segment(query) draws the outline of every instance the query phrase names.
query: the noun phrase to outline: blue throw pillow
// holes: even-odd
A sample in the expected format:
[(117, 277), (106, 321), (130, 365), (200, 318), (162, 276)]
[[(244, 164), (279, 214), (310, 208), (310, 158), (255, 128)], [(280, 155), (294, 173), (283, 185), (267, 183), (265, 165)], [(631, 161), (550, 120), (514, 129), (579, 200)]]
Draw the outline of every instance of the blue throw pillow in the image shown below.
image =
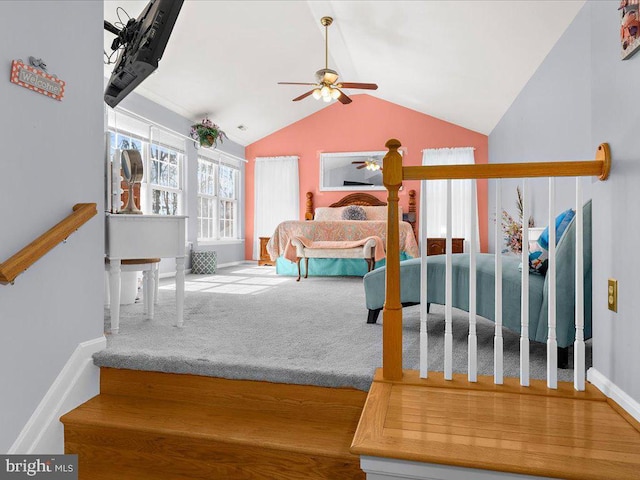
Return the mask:
[[(556, 230), (556, 245), (557, 245), (567, 227), (575, 215), (574, 210), (568, 209), (557, 216), (555, 220)], [(549, 247), (549, 227), (547, 227), (542, 233), (538, 239), (538, 243), (542, 249), (548, 251)]]
[[(545, 275), (548, 267), (549, 228), (548, 226), (539, 237), (537, 242), (541, 250), (531, 252), (529, 256), (529, 264), (530, 272)], [(557, 216), (555, 220), (556, 230), (556, 246), (572, 220), (576, 213), (571, 209), (568, 209)]]
[(548, 255), (546, 250), (538, 250), (530, 253), (529, 256), (529, 268), (531, 273), (535, 273), (545, 275), (548, 267)]

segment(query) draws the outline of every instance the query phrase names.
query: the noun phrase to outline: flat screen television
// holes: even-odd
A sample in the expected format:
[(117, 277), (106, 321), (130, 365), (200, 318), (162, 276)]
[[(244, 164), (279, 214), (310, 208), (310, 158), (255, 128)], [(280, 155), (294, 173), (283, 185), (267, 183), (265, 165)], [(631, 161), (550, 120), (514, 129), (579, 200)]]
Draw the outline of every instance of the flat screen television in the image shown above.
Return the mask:
[(184, 0), (151, 0), (136, 20), (131, 19), (123, 29), (119, 30), (105, 21), (105, 28), (119, 36), (111, 47), (115, 50), (119, 45), (123, 45), (108, 83), (104, 95), (105, 102), (113, 108), (132, 91), (156, 69), (166, 47), (169, 38)]

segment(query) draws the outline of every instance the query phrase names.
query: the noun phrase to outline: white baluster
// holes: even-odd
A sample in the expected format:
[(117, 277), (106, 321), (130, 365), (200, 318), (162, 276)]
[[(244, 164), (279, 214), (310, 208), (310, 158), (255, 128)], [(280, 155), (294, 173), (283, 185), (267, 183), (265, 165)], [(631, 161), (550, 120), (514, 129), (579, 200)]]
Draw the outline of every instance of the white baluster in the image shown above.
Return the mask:
[(584, 302), (583, 251), (583, 211), (582, 186), (581, 179), (579, 176), (576, 180), (576, 265), (575, 273), (576, 275), (575, 288), (575, 315), (576, 335), (574, 343), (574, 388), (579, 391), (585, 391), (585, 355), (584, 332)]
[(476, 323), (476, 317), (477, 301), (476, 296), (477, 292), (476, 287), (476, 261), (477, 239), (477, 231), (476, 227), (477, 223), (476, 188), (476, 180), (472, 180), (471, 196), (470, 235), (469, 268), (469, 325), (468, 348), (468, 382), (477, 382), (477, 346)]
[(421, 183), (420, 206), (420, 217), (419, 234), (421, 250), (421, 264), (420, 277), (421, 281), (420, 296), (420, 378), (428, 378), (428, 354), (427, 311), (427, 250), (428, 246), (426, 241), (427, 235), (427, 219), (426, 196), (427, 181), (423, 180)]
[(452, 256), (452, 206), (451, 179), (447, 179), (447, 197), (446, 201), (447, 215), (446, 252), (446, 279), (445, 302), (445, 316), (444, 357), (444, 377), (447, 381), (452, 379), (452, 360), (453, 356), (452, 349)]
[(557, 349), (556, 320), (556, 265), (555, 256), (556, 247), (555, 212), (555, 179), (550, 176), (549, 181), (549, 238), (547, 280), (548, 282), (548, 329), (547, 352), (547, 387), (553, 389), (557, 389)]
[(523, 386), (529, 386), (529, 363), (530, 359), (529, 340), (529, 274), (528, 261), (529, 255), (528, 240), (529, 236), (528, 231), (529, 208), (528, 195), (528, 183), (526, 178), (523, 179), (522, 202), (523, 211), (522, 226), (522, 259), (521, 302), (521, 326), (520, 349), (520, 384)]
[(496, 179), (496, 212), (495, 235), (495, 247), (496, 251), (495, 258), (495, 323), (494, 346), (494, 384), (503, 384), (503, 348), (502, 325), (502, 246), (503, 239), (501, 232), (501, 221), (502, 217), (501, 212), (501, 179)]

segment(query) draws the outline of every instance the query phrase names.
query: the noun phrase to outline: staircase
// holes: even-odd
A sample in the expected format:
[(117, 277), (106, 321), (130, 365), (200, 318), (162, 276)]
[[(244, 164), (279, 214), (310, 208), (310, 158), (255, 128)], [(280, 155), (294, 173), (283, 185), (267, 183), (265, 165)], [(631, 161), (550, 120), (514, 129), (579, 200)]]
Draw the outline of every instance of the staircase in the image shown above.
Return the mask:
[(303, 479), (346, 480), (366, 478), (360, 468), (358, 456), (351, 454), (349, 450), (367, 394), (357, 390), (233, 380), (197, 376), (102, 368), (101, 373), (101, 393), (61, 418), (65, 431), (65, 453), (79, 454), (79, 478), (95, 480), (110, 479), (151, 479), (156, 480), (215, 479), (298, 480)]

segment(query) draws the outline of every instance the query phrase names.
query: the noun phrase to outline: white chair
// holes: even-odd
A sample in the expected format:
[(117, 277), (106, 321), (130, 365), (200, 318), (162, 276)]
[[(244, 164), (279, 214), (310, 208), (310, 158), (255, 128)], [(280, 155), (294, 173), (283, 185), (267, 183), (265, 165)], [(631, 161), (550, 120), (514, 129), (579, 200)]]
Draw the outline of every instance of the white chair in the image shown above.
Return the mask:
[[(144, 313), (148, 315), (149, 319), (153, 319), (154, 315), (154, 305), (157, 304), (159, 276), (159, 266), (160, 258), (148, 258), (144, 259), (125, 259), (121, 260), (121, 272), (143, 271), (143, 291)], [(105, 257), (105, 266), (108, 273), (109, 270), (109, 259)], [(108, 296), (106, 304), (110, 304), (109, 298), (110, 292), (107, 287)], [(110, 284), (107, 281), (107, 286)]]

